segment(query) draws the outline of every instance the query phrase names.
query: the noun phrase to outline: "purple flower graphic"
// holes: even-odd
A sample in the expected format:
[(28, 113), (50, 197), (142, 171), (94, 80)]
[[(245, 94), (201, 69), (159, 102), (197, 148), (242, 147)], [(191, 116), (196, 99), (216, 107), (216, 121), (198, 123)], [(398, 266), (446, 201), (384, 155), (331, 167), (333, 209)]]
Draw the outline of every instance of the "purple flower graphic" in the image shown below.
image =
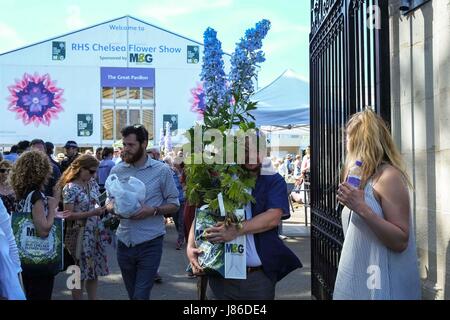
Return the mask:
[(38, 127), (40, 123), (49, 126), (51, 118), (58, 118), (57, 114), (63, 110), (61, 103), (65, 101), (62, 97), (64, 90), (56, 87), (49, 74), (41, 75), (35, 73), (34, 76), (25, 73), (21, 80), (16, 80), (16, 84), (8, 87), (11, 94), (8, 98), (9, 102), (10, 102), (8, 108), (9, 110), (17, 113), (17, 118), (22, 120), (25, 125), (33, 123)]
[(43, 108), (48, 106), (49, 102), (49, 95), (45, 94), (43, 94), (41, 89), (37, 86), (33, 86), (31, 89), (29, 94), (24, 94), (21, 99), (21, 102), (22, 100), (24, 106), (29, 107), (30, 114), (31, 113), (41, 113), (43, 110)]

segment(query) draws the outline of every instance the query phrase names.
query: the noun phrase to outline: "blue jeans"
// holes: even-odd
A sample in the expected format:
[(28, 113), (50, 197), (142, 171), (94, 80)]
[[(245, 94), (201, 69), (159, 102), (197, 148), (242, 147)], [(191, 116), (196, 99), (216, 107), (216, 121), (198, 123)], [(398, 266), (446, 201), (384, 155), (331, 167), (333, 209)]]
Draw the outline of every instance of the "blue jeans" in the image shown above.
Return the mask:
[(161, 260), (163, 244), (163, 236), (159, 237), (131, 247), (128, 247), (119, 240), (117, 248), (117, 256), (118, 262), (127, 291), (128, 295), (131, 300), (149, 300), (152, 287), (154, 283), (154, 278), (157, 272)]

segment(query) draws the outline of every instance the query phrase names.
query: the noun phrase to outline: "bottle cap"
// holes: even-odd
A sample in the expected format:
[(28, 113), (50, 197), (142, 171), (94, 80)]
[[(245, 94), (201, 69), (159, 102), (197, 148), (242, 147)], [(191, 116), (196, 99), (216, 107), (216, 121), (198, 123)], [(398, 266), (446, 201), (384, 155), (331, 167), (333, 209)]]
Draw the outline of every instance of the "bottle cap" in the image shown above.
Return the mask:
[(362, 161), (360, 160), (356, 160), (355, 164), (360, 167), (362, 166)]

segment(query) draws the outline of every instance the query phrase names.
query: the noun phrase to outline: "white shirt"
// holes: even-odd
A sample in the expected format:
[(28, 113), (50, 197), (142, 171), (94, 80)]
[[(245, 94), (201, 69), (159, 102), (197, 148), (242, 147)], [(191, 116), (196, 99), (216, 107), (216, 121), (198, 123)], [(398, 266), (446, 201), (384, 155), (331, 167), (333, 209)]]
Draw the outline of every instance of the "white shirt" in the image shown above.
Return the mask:
[(278, 173), (283, 177), (287, 175), (288, 174), (288, 170), (286, 162), (281, 163), (278, 169)]
[(1, 200), (0, 201), (0, 296), (5, 297), (9, 300), (26, 300), (25, 295), (20, 285), (18, 274), (21, 270), (17, 247), (11, 228), (10, 218)]
[(5, 236), (9, 246), (9, 254), (13, 263), (15, 267), (16, 273), (22, 272), (21, 265), (18, 250), (11, 226), (11, 218), (6, 209), (3, 203), (0, 198), (0, 230), (2, 230), (4, 235)]
[[(252, 234), (247, 234), (246, 237), (246, 251), (247, 267), (257, 267), (262, 265), (262, 263), (258, 254), (256, 248), (254, 240), (254, 235)], [(246, 219), (248, 220), (252, 219), (252, 211), (251, 202), (249, 202), (246, 207), (245, 209)]]

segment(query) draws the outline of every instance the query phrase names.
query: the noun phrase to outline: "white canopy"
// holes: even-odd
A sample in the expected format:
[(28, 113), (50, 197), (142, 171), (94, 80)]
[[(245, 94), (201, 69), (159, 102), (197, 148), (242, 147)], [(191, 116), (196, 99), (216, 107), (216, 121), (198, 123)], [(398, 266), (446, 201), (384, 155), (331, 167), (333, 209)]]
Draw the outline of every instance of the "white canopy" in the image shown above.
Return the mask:
[(288, 69), (270, 84), (256, 92), (250, 100), (258, 102), (257, 109), (252, 112), (256, 119), (256, 126), (274, 126), (286, 128), (300, 127), (309, 126), (310, 122), (309, 117), (309, 83), (291, 69)]

